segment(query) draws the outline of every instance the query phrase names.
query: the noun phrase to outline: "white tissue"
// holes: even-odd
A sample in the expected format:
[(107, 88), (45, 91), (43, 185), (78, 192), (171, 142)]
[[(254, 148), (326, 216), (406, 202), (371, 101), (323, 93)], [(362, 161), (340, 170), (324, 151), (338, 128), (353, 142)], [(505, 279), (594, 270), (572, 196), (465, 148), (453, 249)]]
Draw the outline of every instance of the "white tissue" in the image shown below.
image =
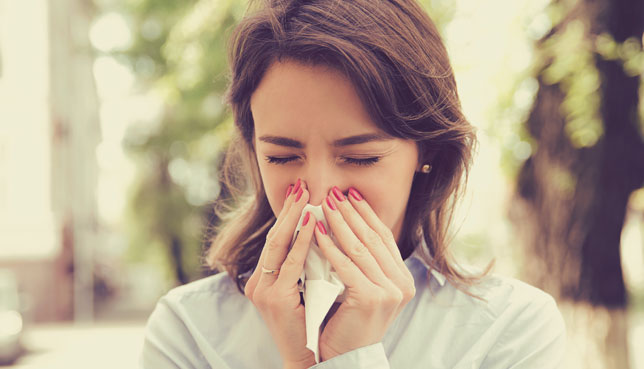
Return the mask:
[[(315, 235), (313, 235), (301, 277), (305, 307), (305, 316), (307, 341), (306, 347), (315, 353), (315, 361), (319, 363), (319, 345), (320, 327), (326, 315), (335, 301), (340, 302), (344, 300), (345, 285), (340, 279), (328, 260), (324, 256), (317, 244)], [(328, 234), (335, 243), (336, 241), (326, 221), (321, 205), (317, 206), (307, 204), (303, 210), (292, 239), (293, 243), (301, 227), (305, 213), (310, 212), (315, 219), (311, 218), (308, 222), (318, 220), (323, 223)]]

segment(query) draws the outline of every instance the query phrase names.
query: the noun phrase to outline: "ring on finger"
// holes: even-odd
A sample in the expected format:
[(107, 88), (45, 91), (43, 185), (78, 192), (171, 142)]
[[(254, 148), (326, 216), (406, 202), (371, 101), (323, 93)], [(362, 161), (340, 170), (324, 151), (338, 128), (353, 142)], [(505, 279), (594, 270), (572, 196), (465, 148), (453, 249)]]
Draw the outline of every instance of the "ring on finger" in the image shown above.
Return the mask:
[(280, 271), (280, 269), (268, 269), (263, 266), (261, 268), (262, 273), (272, 275), (278, 275)]

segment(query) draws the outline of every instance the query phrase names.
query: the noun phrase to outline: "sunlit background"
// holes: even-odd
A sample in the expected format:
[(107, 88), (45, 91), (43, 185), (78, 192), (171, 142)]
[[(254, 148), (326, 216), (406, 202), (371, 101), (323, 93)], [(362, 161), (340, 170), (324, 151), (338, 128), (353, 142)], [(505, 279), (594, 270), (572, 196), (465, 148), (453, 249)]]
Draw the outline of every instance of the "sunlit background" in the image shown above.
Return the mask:
[[(226, 82), (225, 40), (230, 28), (243, 14), (246, 2), (227, 0), (174, 1), (166, 0), (0, 0), (0, 304), (0, 360), (4, 354), (2, 336), (20, 336), (22, 349), (12, 368), (135, 367), (144, 325), (158, 298), (172, 287), (202, 277), (207, 273), (201, 264), (204, 231), (212, 214), (208, 205), (220, 195), (217, 167), (231, 131), (231, 120), (222, 100)], [(466, 116), (477, 128), (480, 141), (466, 194), (454, 223), (458, 232), (452, 248), (462, 261), (481, 266), (495, 258), (495, 272), (523, 279), (527, 256), (509, 214), (514, 201), (519, 170), (538, 146), (525, 127), (540, 84), (536, 77), (537, 44), (576, 2), (565, 0), (554, 5), (545, 0), (422, 1), (441, 30), (450, 54)], [(644, 368), (644, 357), (635, 347), (644, 340), (644, 187), (631, 193), (620, 245), (624, 281), (628, 294), (627, 315), (620, 329), (629, 345), (617, 354), (627, 357), (587, 363), (604, 354), (586, 336), (604, 334), (608, 343), (616, 322), (610, 310), (582, 308), (560, 302), (570, 332), (566, 368), (609, 367), (607, 362), (630, 363), (630, 368)], [(589, 71), (577, 91), (584, 105), (570, 114), (570, 138), (576, 147), (591, 147), (602, 137), (601, 127), (592, 114), (598, 103), (586, 94), (598, 89), (595, 75)], [(631, 75), (640, 77), (644, 70), (641, 36), (623, 47), (606, 37), (592, 41), (601, 52), (614, 49)], [(545, 74), (555, 82), (582, 65), (574, 58), (556, 65)], [(566, 49), (574, 51), (584, 41), (572, 31)], [(639, 120), (644, 115), (640, 80)]]

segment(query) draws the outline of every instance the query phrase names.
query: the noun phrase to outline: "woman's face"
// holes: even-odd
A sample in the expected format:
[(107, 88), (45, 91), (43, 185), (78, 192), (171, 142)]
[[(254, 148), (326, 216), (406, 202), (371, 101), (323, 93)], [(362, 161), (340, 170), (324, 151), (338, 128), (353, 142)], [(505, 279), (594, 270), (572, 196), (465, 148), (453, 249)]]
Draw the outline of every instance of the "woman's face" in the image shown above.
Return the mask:
[(398, 241), (414, 173), (418, 168), (418, 148), (414, 141), (388, 137), (372, 121), (350, 81), (339, 72), (323, 66), (306, 66), (293, 62), (276, 62), (268, 69), (260, 84), (251, 97), (251, 109), (255, 126), (254, 146), (263, 184), (272, 210), (277, 216), (282, 208), (288, 186), (300, 178), (306, 182), (310, 195), (309, 204), (320, 205), (334, 185), (346, 195), (350, 187), (357, 189), (371, 206), (379, 217), (391, 230)]

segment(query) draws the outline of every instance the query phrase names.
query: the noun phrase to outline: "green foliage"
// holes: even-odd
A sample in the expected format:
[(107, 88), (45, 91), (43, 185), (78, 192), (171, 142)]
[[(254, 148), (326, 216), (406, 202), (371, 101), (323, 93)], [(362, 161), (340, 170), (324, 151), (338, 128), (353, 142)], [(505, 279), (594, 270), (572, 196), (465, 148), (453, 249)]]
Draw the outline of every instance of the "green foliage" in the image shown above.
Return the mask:
[(526, 120), (530, 112), (530, 109), (538, 88), (538, 82), (529, 72), (522, 75), (517, 75), (511, 87), (500, 94), (492, 115), (495, 116), (494, 123), (487, 129), (492, 135), (499, 138), (502, 153), (500, 164), (506, 174), (510, 178), (514, 178), (522, 162), (533, 153), (537, 145), (525, 126), (518, 123)]
[(435, 24), (440, 33), (452, 20), (454, 16), (456, 10), (456, 6), (453, 0), (418, 0), (421, 5), (427, 12), (431, 19)]
[(559, 84), (567, 96), (562, 105), (562, 113), (566, 120), (566, 132), (574, 147), (589, 147), (594, 145), (603, 133), (603, 129), (599, 112), (600, 101), (599, 90), (599, 73), (595, 65), (592, 39), (588, 37), (585, 25), (579, 19), (569, 23), (562, 32), (554, 35), (546, 40), (542, 47), (543, 57), (553, 61), (542, 72), (543, 81), (547, 84)]
[[(599, 112), (601, 97), (599, 91), (600, 79), (596, 64), (598, 57), (607, 60), (619, 60), (626, 75), (634, 77), (644, 74), (644, 53), (637, 39), (630, 38), (621, 43), (614, 40), (610, 34), (604, 33), (597, 35), (590, 34), (587, 26), (578, 20), (570, 23), (560, 35), (556, 35), (546, 42), (545, 49), (552, 53), (552, 57), (556, 55), (551, 66), (544, 71), (544, 76), (549, 83), (560, 83), (566, 95), (563, 108), (567, 121), (566, 131), (575, 147), (585, 147), (592, 146), (603, 133), (603, 129)], [(564, 65), (563, 59), (568, 59), (568, 65)]]
[[(553, 28), (560, 27), (558, 31), (539, 41), (532, 67), (526, 74), (517, 79), (515, 94), (520, 94), (522, 90), (530, 90), (532, 95), (531, 100), (536, 96), (536, 77), (540, 77), (545, 84), (558, 85), (565, 94), (565, 99), (560, 108), (562, 116), (566, 119), (565, 131), (569, 140), (574, 147), (581, 148), (593, 146), (603, 135), (603, 126), (599, 110), (601, 105), (600, 80), (599, 72), (596, 65), (598, 58), (620, 61), (627, 75), (634, 76), (641, 75), (644, 71), (644, 54), (638, 40), (632, 38), (620, 43), (616, 41), (608, 34), (593, 35), (589, 25), (578, 19), (561, 23), (577, 4), (578, 0), (562, 0), (551, 4), (543, 10)], [(536, 144), (527, 132), (523, 123), (527, 119), (530, 107), (516, 107), (516, 99), (511, 95), (502, 98), (499, 105), (499, 116), (520, 117), (511, 125), (522, 142), (528, 142), (535, 150)], [(517, 155), (514, 144), (504, 146), (503, 166), (510, 169), (511, 174), (517, 170), (525, 158)], [(644, 116), (644, 109), (639, 113)]]
[[(138, 177), (131, 190), (127, 218), (130, 246), (130, 258), (137, 260), (163, 260), (171, 281), (183, 283), (201, 277), (201, 251), (204, 207), (216, 197), (218, 190), (216, 164), (227, 142), (232, 121), (222, 102), (226, 86), (226, 43), (228, 31), (239, 19), (243, 11), (243, 3), (231, 0), (170, 1), (148, 0), (122, 0), (120, 12), (128, 15), (134, 39), (132, 47), (119, 57), (124, 57), (136, 74), (142, 89), (160, 97), (163, 108), (160, 120), (151, 131), (134, 127), (128, 133), (124, 144), (136, 163)], [(171, 248), (173, 241), (179, 241), (179, 255)]]

